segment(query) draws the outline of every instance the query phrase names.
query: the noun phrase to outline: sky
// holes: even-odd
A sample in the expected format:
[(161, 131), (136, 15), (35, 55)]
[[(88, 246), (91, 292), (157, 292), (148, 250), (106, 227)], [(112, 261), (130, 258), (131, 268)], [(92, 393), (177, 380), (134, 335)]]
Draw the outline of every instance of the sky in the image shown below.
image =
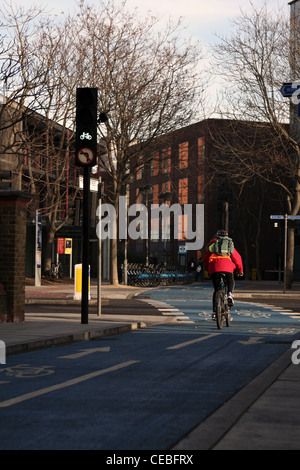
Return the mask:
[[(290, 0), (126, 0), (126, 7), (130, 10), (138, 9), (138, 16), (146, 16), (150, 10), (157, 17), (161, 19), (162, 26), (170, 17), (177, 18), (182, 17), (185, 28), (182, 34), (197, 41), (200, 41), (202, 50), (206, 58), (207, 64), (207, 70), (209, 70), (209, 61), (210, 51), (215, 43), (220, 43), (218, 37), (231, 36), (232, 26), (231, 20), (239, 16), (241, 12), (241, 8), (245, 12), (253, 10), (253, 7), (259, 10), (266, 2), (269, 10), (280, 8), (286, 15), (290, 15), (290, 8), (289, 4)], [(26, 8), (35, 5), (45, 7), (47, 11), (60, 17), (64, 14), (72, 13), (79, 3), (80, 0), (0, 0), (3, 3), (10, 3)], [(209, 96), (213, 107), (215, 98), (222, 87), (222, 79), (213, 78), (208, 84), (206, 88), (206, 96)], [(99, 4), (102, 0), (84, 0), (89, 4)], [(115, 4), (121, 4), (123, 0), (114, 0)], [(208, 101), (205, 106), (209, 109)], [(203, 68), (203, 61), (200, 66)]]
[[(208, 46), (216, 41), (216, 35), (225, 35), (230, 34), (231, 24), (230, 20), (239, 15), (241, 8), (246, 11), (250, 9), (250, 0), (127, 0), (127, 5), (128, 9), (137, 7), (141, 15), (145, 14), (150, 11), (159, 16), (163, 21), (166, 20), (171, 16), (175, 18), (183, 17), (187, 35), (201, 41), (202, 44)], [(14, 4), (28, 7), (34, 4), (39, 5), (46, 5), (48, 10), (59, 15), (63, 12), (72, 12), (77, 3), (76, 0), (45, 0), (41, 1), (35, 0), (7, 0)], [(288, 4), (290, 0), (267, 0), (268, 7), (273, 8), (281, 7), (288, 15), (290, 8)], [(263, 5), (266, 0), (251, 0), (254, 6), (258, 8)], [(97, 4), (100, 0), (89, 0), (89, 3)], [(121, 3), (121, 0), (115, 0), (116, 3)]]

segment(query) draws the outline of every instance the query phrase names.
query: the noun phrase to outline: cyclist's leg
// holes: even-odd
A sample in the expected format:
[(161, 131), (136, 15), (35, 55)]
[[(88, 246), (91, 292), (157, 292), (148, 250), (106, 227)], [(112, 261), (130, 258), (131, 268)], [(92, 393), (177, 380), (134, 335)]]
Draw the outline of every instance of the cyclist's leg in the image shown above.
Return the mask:
[(234, 277), (233, 273), (227, 272), (223, 274), (227, 275), (226, 276), (228, 291), (228, 304), (231, 306), (235, 305), (234, 304), (233, 296), (234, 284)]

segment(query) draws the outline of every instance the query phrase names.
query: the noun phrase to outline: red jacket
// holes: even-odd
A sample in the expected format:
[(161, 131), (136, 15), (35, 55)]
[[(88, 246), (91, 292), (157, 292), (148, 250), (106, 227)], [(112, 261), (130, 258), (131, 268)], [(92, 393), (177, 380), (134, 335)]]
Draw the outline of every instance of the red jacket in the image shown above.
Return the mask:
[[(241, 256), (235, 248), (231, 256), (223, 256), (214, 254), (210, 252), (208, 247), (208, 249), (203, 259), (204, 266), (208, 273), (210, 275), (216, 272), (229, 272), (233, 273), (237, 269), (239, 273), (243, 273), (243, 265)], [(213, 243), (217, 239), (213, 239), (209, 244), (209, 247)]]

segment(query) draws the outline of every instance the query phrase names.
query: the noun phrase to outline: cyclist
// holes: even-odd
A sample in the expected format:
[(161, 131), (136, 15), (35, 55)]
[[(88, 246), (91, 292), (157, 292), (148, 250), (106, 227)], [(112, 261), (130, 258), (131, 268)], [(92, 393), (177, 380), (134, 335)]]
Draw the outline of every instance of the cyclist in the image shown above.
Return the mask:
[[(232, 254), (216, 254), (211, 251), (210, 248), (214, 243), (218, 237), (228, 237), (228, 232), (219, 229), (214, 239), (209, 242), (207, 251), (203, 259), (204, 266), (210, 276), (211, 276), (214, 288), (213, 301), (213, 306), (215, 305), (214, 301), (215, 297), (215, 293), (218, 287), (219, 283), (219, 273), (223, 273), (226, 277), (228, 288), (228, 304), (233, 307), (234, 304), (233, 298), (232, 294), (234, 289), (234, 272), (236, 268), (240, 276), (244, 275), (243, 274), (243, 267), (242, 258), (238, 252), (234, 247)], [(215, 318), (215, 314), (213, 314), (213, 319)]]

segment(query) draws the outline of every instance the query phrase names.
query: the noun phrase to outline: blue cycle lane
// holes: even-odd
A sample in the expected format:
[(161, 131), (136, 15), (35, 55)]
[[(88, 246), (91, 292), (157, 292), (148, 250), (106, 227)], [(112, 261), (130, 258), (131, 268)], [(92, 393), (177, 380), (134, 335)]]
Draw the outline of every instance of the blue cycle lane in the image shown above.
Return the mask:
[[(148, 297), (145, 301), (158, 308), (163, 315), (177, 316), (178, 327), (182, 326), (191, 331), (198, 330), (202, 332), (216, 329), (216, 322), (212, 321), (212, 295), (213, 291), (209, 283), (195, 284), (185, 286), (174, 286), (153, 290), (149, 290), (140, 295), (140, 297)], [(231, 312), (232, 323), (229, 329), (224, 325), (222, 333), (232, 334), (236, 335), (241, 334), (251, 337), (257, 336), (257, 342), (266, 335), (270, 335), (279, 338), (281, 342), (285, 341), (287, 342), (292, 341), (292, 337), (300, 331), (300, 304), (298, 312), (274, 306), (270, 298), (270, 303), (265, 304), (236, 300)]]
[(175, 286), (144, 291), (138, 298), (155, 305), (163, 315), (177, 315), (177, 322), (140, 330), (131, 333), (11, 356), (5, 367), (0, 366), (0, 412), (2, 425), (0, 429), (0, 449), (89, 449), (140, 450), (149, 449), (164, 450), (172, 448), (180, 439), (225, 403), (291, 346), (293, 340), (299, 337), (300, 329), (299, 317), (291, 312), (276, 309), (271, 306), (236, 301), (232, 313), (234, 319), (230, 327), (218, 330), (215, 322), (211, 320), (211, 304), (212, 290), (209, 283)]

